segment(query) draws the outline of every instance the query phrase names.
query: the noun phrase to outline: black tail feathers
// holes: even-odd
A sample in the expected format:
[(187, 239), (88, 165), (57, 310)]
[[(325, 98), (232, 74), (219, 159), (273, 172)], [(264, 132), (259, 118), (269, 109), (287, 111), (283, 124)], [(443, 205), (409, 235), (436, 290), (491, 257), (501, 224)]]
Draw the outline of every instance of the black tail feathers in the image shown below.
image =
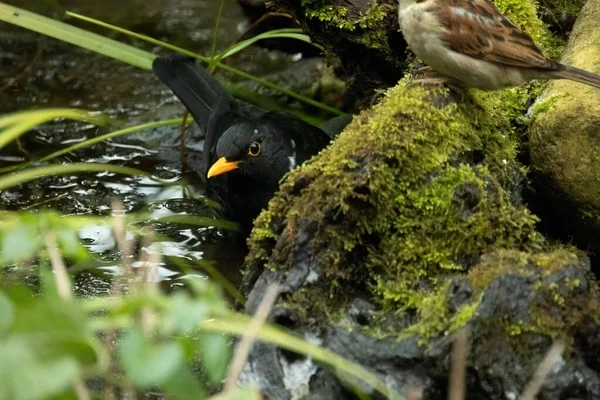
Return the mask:
[(173, 92), (187, 108), (203, 132), (206, 133), (207, 123), (209, 120), (210, 114), (220, 96), (228, 96), (227, 92), (211, 74), (198, 62), (194, 59), (189, 57), (173, 56), (171, 57), (157, 57), (154, 61), (152, 67), (154, 73), (164, 84), (170, 88)]

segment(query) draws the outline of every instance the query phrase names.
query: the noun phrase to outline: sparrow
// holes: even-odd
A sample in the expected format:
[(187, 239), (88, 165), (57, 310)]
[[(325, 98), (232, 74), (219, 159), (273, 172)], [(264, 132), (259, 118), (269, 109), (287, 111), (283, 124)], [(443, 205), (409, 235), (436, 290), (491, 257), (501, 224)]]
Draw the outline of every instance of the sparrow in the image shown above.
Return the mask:
[(500, 12), (490, 0), (399, 0), (399, 24), (405, 40), (417, 57), (436, 71), (467, 86), (485, 90), (493, 90), (513, 86), (519, 86), (533, 79), (567, 79), (600, 88), (600, 75), (559, 63), (546, 56), (535, 43), (532, 38)]
[(192, 58), (174, 57), (157, 57), (153, 62), (153, 73), (174, 93), (190, 112), (199, 128), (205, 135), (203, 161), (199, 173), (207, 176), (207, 195), (223, 205), (226, 216), (240, 223), (245, 234), (251, 230), (253, 220), (267, 204), (278, 188), (280, 180), (290, 171), (316, 154), (329, 144), (331, 137), (325, 131), (305, 122), (291, 114), (282, 112), (269, 112), (235, 99), (228, 94), (223, 87), (202, 65)]

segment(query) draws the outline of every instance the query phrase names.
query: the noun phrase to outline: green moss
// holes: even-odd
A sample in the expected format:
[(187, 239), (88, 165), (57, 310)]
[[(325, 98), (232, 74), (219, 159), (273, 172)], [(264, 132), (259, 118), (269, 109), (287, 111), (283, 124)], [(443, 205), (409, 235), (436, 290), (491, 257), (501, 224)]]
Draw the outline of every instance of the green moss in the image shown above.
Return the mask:
[[(541, 277), (574, 262), (569, 252), (537, 253), (546, 243), (534, 228), (537, 220), (513, 195), (526, 171), (516, 160), (524, 115), (532, 98), (540, 92), (541, 84), (487, 93), (471, 90), (466, 103), (451, 105), (444, 90), (431, 93), (403, 82), (387, 91), (380, 103), (358, 115), (332, 145), (309, 162), (291, 172), (267, 210), (260, 215), (249, 241), (250, 252), (246, 266), (285, 270), (294, 262), (293, 239), (296, 233), (309, 224), (312, 228), (310, 249), (325, 278), (319, 281), (320, 287), (305, 286), (288, 304), (308, 319), (342, 317), (350, 299), (366, 292), (381, 310), (370, 333), (377, 335), (391, 334), (402, 337), (417, 334), (424, 339), (456, 331), (472, 318), (488, 285), (505, 272), (531, 277), (543, 270), (535, 290), (544, 290)], [(553, 44), (545, 26), (536, 19), (534, 2), (498, 1), (500, 6), (548, 50)], [(457, 311), (449, 310), (448, 281), (470, 269), (468, 279), (475, 292), (471, 300)], [(356, 29), (341, 25), (339, 12), (326, 8), (324, 0), (304, 0), (303, 5), (313, 10), (313, 16), (343, 29)], [(508, 319), (502, 323), (509, 332), (543, 332), (551, 323), (537, 322), (530, 327), (518, 327), (521, 322)], [(410, 326), (388, 328), (383, 322), (390, 314), (419, 316)], [(552, 303), (559, 307), (564, 294), (551, 295)], [(495, 254), (493, 258), (478, 260), (484, 254)], [(537, 273), (528, 268), (529, 263), (537, 266)]]
[(424, 297), (418, 310), (418, 322), (403, 330), (400, 337), (407, 338), (417, 335), (424, 345), (431, 338), (452, 333), (466, 325), (475, 314), (487, 289), (499, 277), (509, 275), (527, 277), (533, 280), (532, 288), (536, 293), (537, 302), (532, 302), (529, 321), (520, 320), (511, 315), (498, 315), (494, 321), (487, 322), (502, 328), (508, 336), (517, 337), (530, 333), (544, 334), (554, 337), (564, 330), (577, 325), (593, 307), (593, 300), (581, 301), (590, 305), (569, 301), (578, 294), (581, 282), (577, 279), (567, 278), (563, 281), (548, 283), (544, 283), (544, 278), (569, 267), (580, 264), (577, 256), (565, 250), (558, 250), (550, 252), (530, 253), (511, 250), (498, 250), (484, 256), (479, 264), (468, 273), (467, 280), (473, 290), (472, 301), (462, 306), (455, 312), (451, 312), (449, 306), (448, 285), (444, 284)]
[(310, 19), (316, 19), (324, 23), (330, 28), (340, 29), (349, 32), (356, 32), (360, 31), (360, 35), (357, 35), (358, 40), (368, 48), (380, 50), (384, 51), (390, 58), (393, 57), (393, 52), (388, 43), (387, 37), (390, 19), (390, 15), (395, 14), (395, 9), (392, 5), (374, 1), (364, 13), (356, 15), (351, 15), (348, 8), (330, 4), (328, 0), (302, 0), (301, 4), (304, 8), (305, 16)]
[[(468, 259), (504, 246), (533, 250), (540, 246), (541, 238), (535, 231), (536, 218), (524, 208), (510, 204), (510, 191), (505, 189), (492, 171), (503, 171), (510, 165), (518, 166), (514, 160), (517, 145), (509, 130), (510, 121), (496, 110), (493, 102), (481, 100), (471, 105), (436, 107), (425, 90), (402, 83), (388, 91), (383, 102), (358, 116), (337, 140), (318, 157), (292, 172), (281, 188), (280, 194), (271, 201), (269, 209), (257, 219), (257, 228), (249, 241), (250, 248), (249, 265), (268, 261), (269, 268), (285, 268), (291, 262), (289, 249), (274, 248), (273, 238), (281, 232), (296, 232), (306, 219), (315, 221), (320, 230), (312, 242), (326, 275), (343, 289), (358, 276), (385, 309), (421, 309), (446, 283), (446, 278), (465, 268)], [(470, 164), (474, 152), (482, 153), (483, 161), (475, 165)], [(443, 95), (438, 93), (435, 101), (443, 101)], [(312, 304), (304, 304), (305, 309), (311, 309)], [(456, 324), (448, 320), (444, 324)]]
[[(544, 277), (561, 270), (569, 266), (578, 264), (578, 257), (571, 252), (564, 250), (558, 250), (548, 253), (535, 253), (531, 254), (512, 250), (499, 250), (483, 258), (480, 263), (468, 273), (467, 278), (471, 286), (478, 292), (485, 290), (494, 280), (501, 276), (506, 274), (531, 277), (537, 275), (541, 279)], [(538, 268), (527, 268), (534, 265)]]
[(305, 16), (309, 18), (315, 18), (322, 22), (325, 22), (340, 29), (350, 31), (354, 31), (358, 29), (367, 29), (375, 27), (382, 23), (386, 16), (393, 11), (393, 7), (387, 4), (382, 4), (374, 1), (369, 8), (364, 14), (356, 16), (349, 16), (349, 8), (328, 4), (327, 0), (302, 0), (301, 3), (305, 10)]
[(531, 118), (532, 121), (536, 119), (539, 115), (548, 111), (552, 110), (559, 100), (566, 95), (556, 95), (540, 100), (532, 107)]
[(442, 335), (452, 334), (465, 326), (472, 318), (481, 302), (481, 296), (476, 296), (473, 301), (463, 305), (456, 311), (451, 311), (448, 302), (449, 298), (447, 293), (448, 283), (440, 286), (437, 291), (424, 298), (418, 311), (419, 317), (418, 322), (403, 330), (399, 336), (399, 339), (408, 338), (415, 336), (419, 337), (421, 346), (427, 344), (428, 339)]

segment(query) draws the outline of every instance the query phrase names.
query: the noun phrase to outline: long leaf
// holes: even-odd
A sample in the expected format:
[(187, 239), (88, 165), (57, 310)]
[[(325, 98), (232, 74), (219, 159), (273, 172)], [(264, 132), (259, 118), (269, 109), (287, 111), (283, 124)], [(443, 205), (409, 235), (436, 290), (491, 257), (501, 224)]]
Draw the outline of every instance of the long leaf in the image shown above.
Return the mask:
[[(181, 124), (182, 118), (178, 118), (148, 123), (130, 127), (95, 137), (54, 152), (43, 157), (35, 162), (40, 163), (50, 161), (58, 157), (103, 141), (137, 132), (146, 129), (172, 125), (176, 125)], [(0, 173), (8, 172), (20, 169), (34, 164), (34, 162), (27, 162), (21, 164), (9, 166), (10, 167), (0, 168)]]
[(85, 110), (61, 108), (55, 108), (53, 109), (47, 109), (21, 112), (8, 115), (0, 118), (0, 149), (12, 141), (13, 141), (31, 129), (36, 126), (58, 118), (66, 118), (91, 123), (97, 125), (105, 125), (110, 121), (107, 116), (95, 114)]
[(148, 177), (159, 182), (168, 183), (167, 181), (159, 179), (144, 171), (132, 168), (109, 164), (89, 163), (72, 163), (74, 164), (53, 165), (28, 169), (9, 175), (0, 177), (0, 191), (21, 184), (37, 179), (49, 176), (67, 175), (84, 172), (110, 172), (120, 174), (135, 176), (143, 176)]
[[(262, 78), (256, 77), (248, 73), (222, 63), (218, 63), (217, 66), (222, 69), (237, 75), (245, 79), (254, 81), (264, 86), (277, 91), (295, 99), (337, 115), (343, 115), (344, 113), (330, 106), (282, 87)], [(107, 23), (84, 16), (71, 12), (66, 12), (69, 16), (118, 32), (179, 53), (196, 58), (208, 64), (210, 63), (211, 58), (200, 55), (193, 52), (170, 44), (150, 37), (146, 35), (139, 34)]]
[(215, 21), (215, 25), (213, 31), (213, 39), (211, 49), (210, 57), (211, 61), (209, 65), (208, 70), (213, 74), (215, 69), (216, 65), (220, 60), (215, 57), (216, 55), (218, 36), (222, 13), (225, 4), (225, 0), (220, 0), (220, 3)]
[(301, 33), (301, 30), (293, 29), (295, 30), (287, 29), (281, 29), (279, 30), (269, 31), (239, 42), (231, 46), (218, 56), (218, 60), (224, 59), (233, 55), (243, 50), (261, 40), (280, 38), (289, 38), (303, 41), (323, 50), (321, 46), (313, 43), (308, 35)]
[[(359, 365), (355, 364), (328, 350), (312, 344), (302, 339), (268, 325), (261, 328), (257, 337), (263, 341), (297, 353), (306, 355), (345, 374), (368, 384), (385, 396), (390, 399), (399, 400), (403, 398), (396, 392), (388, 388), (386, 384), (376, 376)], [(228, 333), (238, 335), (243, 335), (248, 328), (250, 321), (250, 317), (238, 314), (236, 315), (232, 318), (217, 318), (200, 325), (200, 329), (217, 332)]]
[(15, 7), (0, 2), (0, 20), (76, 45), (113, 58), (146, 70), (150, 70), (155, 55), (136, 48), (76, 27)]

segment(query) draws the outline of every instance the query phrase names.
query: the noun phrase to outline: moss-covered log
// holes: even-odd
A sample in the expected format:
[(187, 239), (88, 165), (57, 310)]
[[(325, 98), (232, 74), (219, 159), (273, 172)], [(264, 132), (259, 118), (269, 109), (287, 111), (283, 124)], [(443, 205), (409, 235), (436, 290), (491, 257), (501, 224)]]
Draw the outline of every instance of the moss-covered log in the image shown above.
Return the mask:
[[(537, 218), (522, 204), (520, 194), (525, 168), (516, 161), (519, 145), (518, 127), (540, 85), (488, 93), (472, 90), (459, 95), (439, 89), (427, 90), (411, 85), (408, 77), (386, 92), (379, 103), (358, 115), (333, 144), (309, 162), (290, 173), (266, 211), (260, 215), (249, 241), (250, 253), (246, 261), (249, 312), (253, 312), (268, 282), (277, 282), (285, 288), (273, 314), (275, 320), (368, 367), (384, 377), (391, 387), (405, 394), (408, 389), (418, 387), (426, 398), (445, 397), (450, 335), (468, 325), (474, 342), (468, 386), (471, 392), (492, 399), (517, 397), (554, 338), (565, 338), (569, 346), (565, 365), (555, 386), (544, 389), (544, 398), (559, 399), (574, 391), (585, 398), (600, 398), (598, 358), (584, 357), (600, 341), (599, 291), (589, 271), (586, 257), (570, 249), (557, 250), (536, 231)], [(267, 393), (282, 398), (292, 397), (293, 390), (284, 384), (290, 361), (277, 362), (276, 350), (263, 348), (251, 358), (257, 379), (268, 379)], [(558, 52), (555, 41), (536, 16), (534, 1), (498, 1), (498, 5), (552, 53)], [(341, 389), (325, 379), (325, 371), (314, 374), (310, 386), (326, 398), (347, 398)], [(333, 2), (306, 0), (297, 5), (299, 12), (308, 13), (308, 5), (324, 7)]]
[[(574, 237), (577, 243), (595, 251), (600, 250), (600, 90), (581, 84), (565, 81), (556, 81), (549, 84), (533, 109), (535, 120), (529, 132), (531, 160), (533, 168), (540, 214), (552, 221), (559, 236), (566, 237)], [(562, 61), (567, 64), (576, 66), (600, 74), (600, 0), (589, 0), (584, 8), (572, 32), (567, 50)]]

